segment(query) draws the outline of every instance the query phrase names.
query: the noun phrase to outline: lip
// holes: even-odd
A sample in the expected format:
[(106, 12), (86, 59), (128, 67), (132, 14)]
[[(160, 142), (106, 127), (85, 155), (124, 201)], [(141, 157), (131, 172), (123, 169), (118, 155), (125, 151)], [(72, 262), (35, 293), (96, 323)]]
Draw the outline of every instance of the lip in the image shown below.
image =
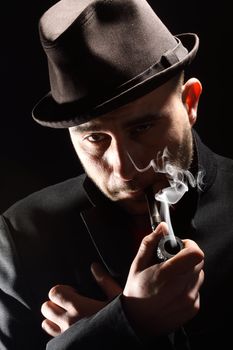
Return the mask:
[(140, 189), (137, 190), (125, 192), (125, 197), (128, 199), (135, 199), (143, 196), (144, 198), (145, 194), (144, 190)]

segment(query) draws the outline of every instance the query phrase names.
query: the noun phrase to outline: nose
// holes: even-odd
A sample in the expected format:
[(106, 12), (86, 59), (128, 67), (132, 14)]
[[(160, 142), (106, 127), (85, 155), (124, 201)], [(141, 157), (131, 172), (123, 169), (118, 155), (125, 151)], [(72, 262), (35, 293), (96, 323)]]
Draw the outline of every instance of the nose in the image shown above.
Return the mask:
[(115, 176), (124, 180), (125, 181), (129, 181), (133, 179), (136, 175), (137, 171), (131, 159), (129, 158), (132, 158), (132, 153), (136, 154), (135, 153), (134, 145), (130, 144), (130, 142), (126, 142), (115, 140), (113, 140), (109, 152), (109, 157), (113, 171)]

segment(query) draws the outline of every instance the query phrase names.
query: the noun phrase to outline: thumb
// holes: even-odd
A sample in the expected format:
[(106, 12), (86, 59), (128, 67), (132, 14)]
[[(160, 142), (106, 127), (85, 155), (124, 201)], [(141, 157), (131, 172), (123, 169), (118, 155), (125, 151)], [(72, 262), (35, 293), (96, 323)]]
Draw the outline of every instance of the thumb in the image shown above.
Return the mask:
[(150, 234), (144, 237), (141, 243), (135, 258), (131, 266), (134, 270), (136, 272), (142, 271), (151, 265), (154, 264), (156, 255), (156, 248), (161, 237), (167, 233), (168, 232), (168, 228), (166, 223), (165, 222), (161, 222), (154, 231)]
[(122, 292), (122, 289), (118, 284), (110, 275), (102, 265), (98, 263), (95, 262), (91, 264), (91, 271), (96, 281), (101, 288), (104, 292), (109, 300), (114, 298)]

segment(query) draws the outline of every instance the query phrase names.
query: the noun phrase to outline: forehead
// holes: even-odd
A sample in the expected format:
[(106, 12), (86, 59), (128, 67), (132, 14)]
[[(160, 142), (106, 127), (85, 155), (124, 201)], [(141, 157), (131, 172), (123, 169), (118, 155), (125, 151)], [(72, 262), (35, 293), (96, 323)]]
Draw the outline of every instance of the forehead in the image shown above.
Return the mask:
[(75, 127), (74, 128), (78, 131), (82, 132), (91, 130), (96, 131), (115, 124), (121, 125), (123, 127), (129, 127), (139, 123), (149, 121), (153, 118), (162, 114), (169, 104), (169, 97), (171, 93), (170, 89), (167, 88), (167, 84), (164, 85), (148, 94), (134, 101), (116, 109), (99, 117)]
[(83, 132), (90, 131), (97, 131), (105, 129), (109, 129), (111, 126), (115, 126), (117, 125), (122, 127), (123, 128), (128, 128), (137, 124), (142, 123), (148, 122), (154, 118), (155, 116), (154, 114), (145, 112), (145, 113), (138, 115), (134, 115), (127, 113), (125, 115), (122, 113), (115, 113), (114, 115), (110, 116), (105, 116), (86, 123), (82, 124), (78, 126), (74, 127), (77, 131)]

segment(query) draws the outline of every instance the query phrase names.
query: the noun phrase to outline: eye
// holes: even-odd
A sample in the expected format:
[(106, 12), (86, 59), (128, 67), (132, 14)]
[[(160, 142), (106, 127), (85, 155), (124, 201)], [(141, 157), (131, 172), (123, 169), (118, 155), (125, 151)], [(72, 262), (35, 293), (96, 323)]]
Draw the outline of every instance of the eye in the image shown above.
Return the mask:
[(106, 135), (99, 133), (94, 133), (92, 134), (91, 134), (85, 137), (85, 140), (87, 140), (92, 143), (98, 143), (104, 141), (106, 139)]
[(153, 124), (154, 123), (145, 123), (135, 126), (132, 130), (131, 128), (131, 132), (130, 132), (132, 136), (140, 136), (140, 135), (145, 133), (152, 128)]

